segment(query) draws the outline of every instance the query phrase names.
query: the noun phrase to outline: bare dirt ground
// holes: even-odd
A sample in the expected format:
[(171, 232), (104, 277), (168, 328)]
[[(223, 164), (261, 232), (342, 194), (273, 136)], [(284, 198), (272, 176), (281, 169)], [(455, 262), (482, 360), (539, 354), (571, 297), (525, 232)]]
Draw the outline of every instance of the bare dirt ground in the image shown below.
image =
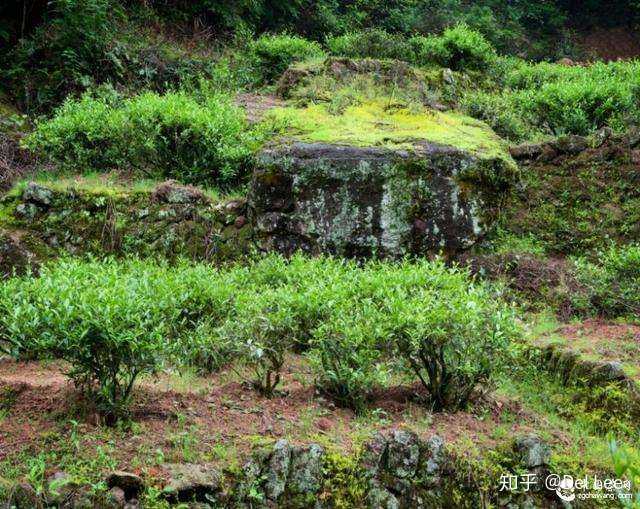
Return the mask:
[[(187, 378), (166, 374), (142, 381), (136, 393), (132, 412), (133, 428), (117, 433), (117, 445), (113, 452), (119, 468), (137, 469), (149, 461), (150, 451), (163, 450), (163, 457), (178, 461), (197, 459), (229, 461), (232, 456), (241, 460), (258, 442), (285, 437), (295, 443), (321, 442), (346, 452), (376, 431), (402, 426), (408, 426), (425, 437), (439, 432), (448, 443), (462, 439), (491, 445), (491, 431), (499, 425), (505, 412), (525, 417), (512, 425), (512, 431), (527, 429), (528, 415), (513, 402), (494, 400), (483, 403), (483, 412), (477, 416), (473, 411), (448, 414), (432, 414), (417, 401), (422, 388), (405, 386), (379, 391), (371, 405), (375, 410), (365, 418), (345, 409), (337, 408), (319, 396), (311, 385), (300, 381), (299, 368), (285, 374), (282, 394), (271, 399), (263, 398), (233, 373), (224, 372), (204, 377), (191, 376)], [(81, 447), (89, 454), (98, 447), (108, 445), (114, 437), (84, 402), (79, 401), (73, 386), (63, 374), (65, 367), (64, 363), (18, 362), (3, 360), (0, 364), (0, 408), (4, 407), (4, 418), (0, 418), (0, 461), (18, 457), (23, 452), (35, 453), (69, 434), (72, 427), (81, 438)], [(185, 449), (192, 458), (185, 458)]]

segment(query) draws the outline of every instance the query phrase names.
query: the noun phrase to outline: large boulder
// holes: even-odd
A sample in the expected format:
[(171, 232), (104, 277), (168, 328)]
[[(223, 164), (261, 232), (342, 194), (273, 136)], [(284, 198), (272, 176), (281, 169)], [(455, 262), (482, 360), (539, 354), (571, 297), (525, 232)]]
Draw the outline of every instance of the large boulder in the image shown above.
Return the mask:
[(323, 111), (309, 110), (310, 125), (297, 121), (296, 115), (304, 117), (305, 110), (290, 109), (282, 114), (285, 121), (292, 123), (295, 133), (268, 146), (259, 154), (250, 194), (250, 205), (257, 234), (263, 248), (276, 250), (287, 254), (299, 249), (313, 253), (329, 253), (353, 257), (399, 257), (409, 254), (454, 253), (469, 247), (483, 235), (498, 213), (501, 202), (516, 178), (517, 168), (497, 137), (484, 125), (464, 117), (436, 112), (414, 114), (403, 110), (399, 113), (387, 113), (383, 110), (346, 110), (343, 115), (335, 116)]

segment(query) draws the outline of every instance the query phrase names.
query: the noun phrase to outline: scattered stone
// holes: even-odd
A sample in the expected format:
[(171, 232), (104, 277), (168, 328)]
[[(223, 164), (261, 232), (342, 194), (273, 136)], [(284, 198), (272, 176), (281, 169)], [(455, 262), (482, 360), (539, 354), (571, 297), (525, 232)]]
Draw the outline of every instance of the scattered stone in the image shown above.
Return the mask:
[(611, 361), (609, 362), (603, 362), (598, 364), (594, 371), (594, 377), (598, 380), (604, 383), (624, 381), (628, 378), (621, 363), (616, 361)]
[(545, 145), (546, 144), (527, 143), (522, 144), (510, 147), (510, 153), (513, 158), (517, 160), (531, 160), (535, 159), (540, 156), (543, 152)]
[(603, 127), (594, 133), (593, 137), (594, 145), (596, 148), (600, 147), (610, 139), (614, 136), (614, 130), (609, 127)]
[(28, 251), (16, 235), (11, 235), (0, 228), (0, 280), (12, 276), (14, 273), (19, 275), (25, 272), (29, 266), (36, 268), (34, 265), (34, 255)]
[(553, 145), (559, 152), (567, 154), (578, 154), (588, 149), (590, 145), (588, 138), (576, 135), (569, 135), (565, 136), (562, 136), (556, 139), (553, 143)]
[(45, 186), (38, 184), (34, 182), (30, 182), (25, 189), (22, 196), (23, 201), (43, 207), (47, 207), (51, 205), (53, 200), (53, 191)]
[(193, 186), (182, 185), (172, 180), (170, 180), (159, 184), (154, 190), (152, 194), (152, 199), (160, 203), (177, 204), (195, 204), (209, 202), (203, 191)]
[(560, 59), (556, 62), (558, 65), (570, 67), (578, 65), (572, 59), (565, 57)]
[(39, 208), (35, 204), (31, 203), (21, 203), (16, 206), (15, 212), (17, 217), (26, 219), (27, 220), (33, 220), (37, 216), (39, 212)]
[(126, 471), (114, 471), (106, 478), (106, 483), (109, 488), (117, 487), (123, 490), (127, 500), (134, 498), (138, 498), (140, 494), (144, 491), (144, 482), (140, 476)]
[(296, 448), (292, 451), (291, 472), (287, 483), (287, 487), (290, 493), (303, 495), (314, 494), (320, 490), (322, 477), (322, 464), (325, 452), (323, 448), (316, 444), (312, 444), (306, 447)]
[(451, 86), (455, 85), (456, 83), (455, 77), (452, 70), (448, 68), (444, 68), (442, 72), (442, 78), (444, 83)]
[(247, 222), (247, 221), (246, 217), (241, 215), (242, 216), (238, 216), (234, 222), (234, 226), (238, 229), (242, 228)]
[(10, 488), (8, 499), (7, 507), (13, 509), (42, 509), (44, 505), (42, 500), (39, 496), (34, 488), (29, 483), (17, 483)]
[(265, 487), (265, 493), (268, 499), (275, 501), (285, 491), (291, 460), (292, 452), (292, 448), (288, 441), (281, 439), (276, 442), (270, 456), (265, 474), (266, 478)]
[(191, 501), (208, 502), (221, 491), (222, 485), (222, 477), (219, 471), (213, 467), (208, 465), (185, 464), (164, 464), (163, 469), (167, 471), (169, 475), (169, 480), (164, 490), (166, 495), (169, 499), (182, 502)]
[(111, 488), (107, 494), (106, 499), (107, 504), (115, 508), (124, 508), (127, 502), (126, 494), (125, 494), (124, 490), (116, 486)]
[(416, 472), (420, 458), (420, 443), (419, 439), (415, 433), (403, 430), (394, 430), (391, 435), (388, 441), (387, 463), (386, 468), (389, 473), (396, 477), (401, 479), (410, 478), (414, 476)]
[(551, 453), (550, 449), (546, 443), (541, 440), (537, 435), (529, 435), (517, 439), (515, 443), (515, 450), (520, 456), (521, 461), (524, 467), (531, 470), (548, 465), (550, 459)]

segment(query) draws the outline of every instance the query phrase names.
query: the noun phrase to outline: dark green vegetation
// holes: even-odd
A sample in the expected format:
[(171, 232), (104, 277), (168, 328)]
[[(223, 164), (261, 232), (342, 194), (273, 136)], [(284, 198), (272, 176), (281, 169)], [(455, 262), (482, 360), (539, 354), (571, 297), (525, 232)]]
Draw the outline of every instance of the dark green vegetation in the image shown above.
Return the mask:
[(42, 269), (38, 278), (13, 278), (2, 285), (0, 331), (3, 351), (18, 357), (66, 359), (73, 366), (69, 376), (109, 414), (117, 414), (124, 409), (137, 376), (156, 371), (171, 358), (192, 360), (199, 369), (221, 368), (240, 354), (255, 373), (254, 385), (268, 396), (274, 395), (288, 351), (308, 351), (314, 362), (318, 387), (346, 405), (361, 409), (372, 389), (389, 377), (390, 359), (382, 353), (396, 351), (428, 390), (431, 405), (438, 410), (465, 407), (478, 383), (487, 384), (496, 365), (495, 354), (506, 349), (516, 329), (507, 307), (495, 304), (487, 287), (471, 284), (464, 273), (446, 269), (441, 262), (397, 265), (373, 264), (362, 268), (332, 260), (293, 258), (288, 264), (279, 258), (268, 258), (255, 265), (222, 272), (203, 266), (169, 266), (135, 261), (106, 263), (69, 261)]
[[(555, 491), (499, 490), (502, 474), (619, 477), (632, 483), (625, 490), (639, 493), (640, 389), (640, 60), (638, 2), (410, 0), (222, 1), (13, 0), (0, 6), (0, 446), (0, 502), (26, 507), (137, 507), (162, 508), (195, 501), (214, 507), (363, 507), (559, 507)], [(625, 506), (623, 501), (589, 499), (584, 507)], [(142, 476), (124, 481), (106, 475), (121, 468)], [(201, 484), (180, 485), (183, 468)]]

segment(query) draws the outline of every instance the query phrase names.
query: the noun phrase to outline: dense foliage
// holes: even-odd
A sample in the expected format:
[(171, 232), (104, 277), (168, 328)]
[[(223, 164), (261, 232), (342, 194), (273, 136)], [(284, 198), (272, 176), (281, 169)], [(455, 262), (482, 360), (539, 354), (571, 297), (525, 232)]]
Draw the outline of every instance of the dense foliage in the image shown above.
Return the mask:
[(576, 260), (577, 278), (583, 289), (572, 297), (574, 304), (578, 309), (582, 309), (589, 313), (598, 314), (608, 317), (635, 317), (640, 316), (640, 245), (629, 245), (620, 248), (613, 246), (599, 254), (597, 261), (591, 261), (581, 258)]
[(204, 184), (225, 184), (237, 178), (251, 154), (244, 116), (226, 97), (218, 95), (208, 96), (200, 101), (183, 93), (169, 93), (165, 95), (145, 93), (127, 100), (111, 95), (94, 97), (87, 95), (78, 101), (67, 101), (52, 119), (40, 122), (33, 133), (26, 140), (26, 146), (65, 169), (72, 170), (80, 167), (87, 171), (108, 171), (114, 169), (137, 172), (143, 175), (158, 178), (168, 177)]
[(132, 260), (124, 262), (66, 260), (45, 268), (38, 279), (30, 276), (9, 280), (0, 287), (0, 345), (15, 357), (61, 357), (71, 364), (69, 376), (109, 414), (120, 414), (126, 407), (134, 381), (142, 374), (154, 372), (165, 363), (197, 362), (204, 369), (222, 367), (234, 360), (251, 371), (253, 385), (267, 396), (274, 394), (289, 352), (307, 352), (312, 361), (318, 387), (341, 404), (362, 409), (373, 389), (384, 384), (390, 371), (405, 366), (427, 387), (429, 402), (435, 409), (464, 407), (480, 384), (486, 385), (508, 355), (509, 342), (516, 329), (510, 311), (494, 299), (490, 287), (472, 284), (464, 272), (446, 268), (442, 262), (371, 263), (363, 267), (327, 258), (309, 259), (298, 256), (288, 262), (275, 255), (250, 266), (221, 271), (207, 266), (182, 263), (177, 266)]

